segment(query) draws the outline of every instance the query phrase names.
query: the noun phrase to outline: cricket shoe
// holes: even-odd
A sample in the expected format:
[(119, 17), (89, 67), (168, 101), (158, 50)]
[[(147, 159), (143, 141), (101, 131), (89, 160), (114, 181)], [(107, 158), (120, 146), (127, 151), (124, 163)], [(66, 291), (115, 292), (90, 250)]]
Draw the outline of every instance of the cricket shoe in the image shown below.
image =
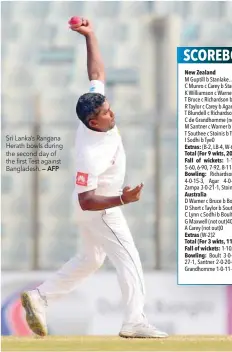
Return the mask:
[(141, 323), (143, 324), (138, 324), (134, 325), (128, 324), (123, 325), (121, 330), (119, 334), (120, 337), (127, 338), (164, 338), (168, 337), (168, 334), (159, 330), (155, 327), (149, 324)]
[(28, 324), (30, 328), (36, 335), (43, 336), (47, 335), (46, 312), (46, 308), (47, 304), (46, 299), (41, 296), (38, 290), (33, 290), (31, 291), (23, 292), (21, 295), (21, 302), (26, 312), (26, 319)]

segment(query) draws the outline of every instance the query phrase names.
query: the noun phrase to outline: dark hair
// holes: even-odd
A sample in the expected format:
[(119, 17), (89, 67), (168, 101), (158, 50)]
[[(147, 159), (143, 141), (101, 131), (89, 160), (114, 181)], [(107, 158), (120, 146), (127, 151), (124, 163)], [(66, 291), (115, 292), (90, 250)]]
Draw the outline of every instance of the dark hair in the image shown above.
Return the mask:
[(86, 93), (81, 96), (78, 101), (76, 107), (76, 113), (79, 119), (86, 125), (88, 125), (88, 123), (92, 116), (90, 115), (96, 114), (98, 109), (105, 101), (105, 96), (99, 93)]

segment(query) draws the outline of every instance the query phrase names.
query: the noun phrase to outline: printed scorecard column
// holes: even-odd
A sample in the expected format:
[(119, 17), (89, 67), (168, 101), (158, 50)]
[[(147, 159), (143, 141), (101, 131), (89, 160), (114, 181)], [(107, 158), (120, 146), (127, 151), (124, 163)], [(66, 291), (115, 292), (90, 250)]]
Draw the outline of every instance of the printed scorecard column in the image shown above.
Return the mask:
[(178, 284), (232, 284), (232, 47), (178, 47), (177, 51), (178, 93), (178, 276)]

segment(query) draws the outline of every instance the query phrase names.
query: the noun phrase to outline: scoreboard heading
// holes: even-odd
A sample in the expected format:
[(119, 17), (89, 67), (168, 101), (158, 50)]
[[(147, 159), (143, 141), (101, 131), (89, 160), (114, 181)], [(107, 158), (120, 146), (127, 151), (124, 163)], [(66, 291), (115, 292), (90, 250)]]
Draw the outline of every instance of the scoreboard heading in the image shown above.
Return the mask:
[(180, 63), (232, 63), (232, 47), (219, 48), (215, 47), (178, 47), (177, 50), (177, 62)]

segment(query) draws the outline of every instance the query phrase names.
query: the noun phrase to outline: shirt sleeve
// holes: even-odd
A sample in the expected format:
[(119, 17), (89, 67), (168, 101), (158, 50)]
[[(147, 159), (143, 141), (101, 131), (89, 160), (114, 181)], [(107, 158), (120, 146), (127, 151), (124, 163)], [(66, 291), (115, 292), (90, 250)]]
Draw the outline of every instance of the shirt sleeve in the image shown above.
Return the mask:
[(103, 95), (105, 95), (105, 86), (103, 82), (98, 80), (93, 80), (91, 81), (90, 82), (90, 87), (89, 92), (94, 93), (99, 93)]
[(82, 193), (96, 189), (98, 185), (98, 178), (97, 176), (82, 170), (83, 171), (77, 171), (76, 174), (76, 181), (75, 181), (77, 193)]
[[(77, 194), (97, 189), (99, 186), (99, 179), (104, 172), (112, 165), (112, 161), (117, 149), (118, 143), (118, 138), (112, 138), (106, 135), (104, 139), (102, 137), (100, 141), (98, 137), (96, 140), (90, 140), (90, 144), (83, 143), (82, 147), (79, 148), (79, 153), (77, 153), (76, 162), (75, 188)], [(86, 135), (82, 138), (88, 138), (88, 135)], [(81, 141), (79, 141), (80, 145), (81, 147)]]
[[(91, 155), (88, 155), (88, 153), (83, 154), (81, 158), (77, 162), (78, 167), (76, 169), (76, 175), (75, 186), (77, 193), (82, 193), (93, 190), (97, 189), (98, 185), (99, 177), (107, 168), (109, 164), (107, 157), (102, 158), (103, 153), (102, 148), (104, 147), (104, 143), (101, 147), (96, 148), (93, 145)], [(96, 164), (96, 159), (98, 161)]]

